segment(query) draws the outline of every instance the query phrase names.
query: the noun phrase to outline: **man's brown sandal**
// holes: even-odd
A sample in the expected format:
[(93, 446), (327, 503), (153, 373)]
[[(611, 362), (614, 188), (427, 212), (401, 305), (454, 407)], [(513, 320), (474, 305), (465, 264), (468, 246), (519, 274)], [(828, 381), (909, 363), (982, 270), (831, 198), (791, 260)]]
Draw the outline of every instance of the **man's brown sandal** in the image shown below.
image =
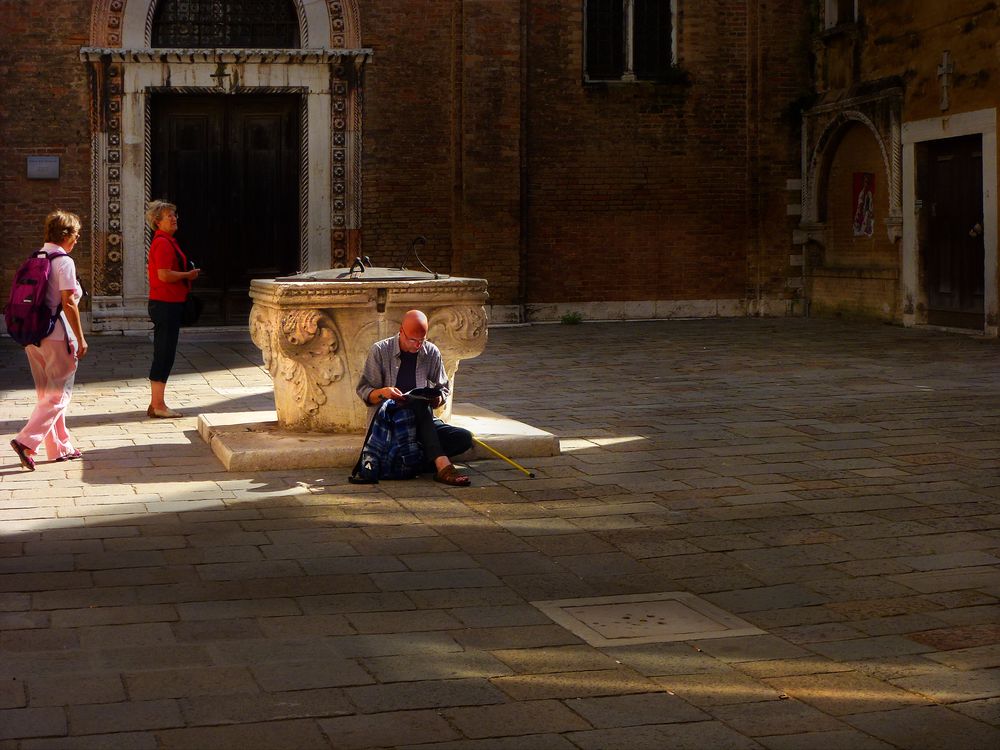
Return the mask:
[(435, 473), (434, 481), (442, 483), (447, 485), (459, 487), (466, 487), (470, 486), (471, 481), (469, 477), (458, 472), (452, 463)]

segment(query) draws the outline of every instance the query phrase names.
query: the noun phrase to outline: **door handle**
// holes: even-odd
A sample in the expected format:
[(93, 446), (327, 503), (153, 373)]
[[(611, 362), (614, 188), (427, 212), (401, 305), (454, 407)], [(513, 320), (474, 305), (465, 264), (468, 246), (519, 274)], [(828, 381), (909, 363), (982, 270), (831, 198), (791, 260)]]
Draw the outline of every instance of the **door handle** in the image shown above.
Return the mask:
[(973, 238), (983, 235), (984, 230), (981, 222), (976, 222), (969, 231), (969, 236)]

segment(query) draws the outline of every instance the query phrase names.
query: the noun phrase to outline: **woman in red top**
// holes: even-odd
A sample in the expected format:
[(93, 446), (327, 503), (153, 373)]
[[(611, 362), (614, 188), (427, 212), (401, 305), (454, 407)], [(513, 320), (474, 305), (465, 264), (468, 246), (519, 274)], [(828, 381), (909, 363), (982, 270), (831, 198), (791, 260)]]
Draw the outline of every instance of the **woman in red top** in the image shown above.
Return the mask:
[(155, 418), (176, 418), (184, 415), (167, 407), (164, 398), (166, 384), (175, 358), (184, 305), (192, 283), (199, 275), (199, 269), (188, 270), (188, 260), (173, 237), (178, 227), (177, 206), (162, 200), (154, 200), (147, 205), (146, 222), (155, 231), (148, 258), (149, 286), (149, 314), (153, 324), (153, 359), (149, 373), (152, 397), (146, 415)]

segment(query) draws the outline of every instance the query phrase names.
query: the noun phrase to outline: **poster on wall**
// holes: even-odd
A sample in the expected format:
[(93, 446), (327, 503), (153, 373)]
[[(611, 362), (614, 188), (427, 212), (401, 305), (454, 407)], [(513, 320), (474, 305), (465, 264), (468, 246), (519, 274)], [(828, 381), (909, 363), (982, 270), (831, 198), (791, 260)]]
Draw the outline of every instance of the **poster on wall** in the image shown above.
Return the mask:
[(858, 237), (872, 237), (874, 233), (874, 198), (875, 174), (866, 172), (854, 172), (853, 177), (853, 203), (854, 208), (853, 225), (853, 236)]

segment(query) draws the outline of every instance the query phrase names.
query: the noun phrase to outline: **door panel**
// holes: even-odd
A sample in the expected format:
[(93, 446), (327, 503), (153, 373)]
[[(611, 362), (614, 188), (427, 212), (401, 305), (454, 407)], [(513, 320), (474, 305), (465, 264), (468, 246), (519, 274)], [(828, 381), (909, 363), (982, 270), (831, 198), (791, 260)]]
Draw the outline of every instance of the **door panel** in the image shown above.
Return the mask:
[(918, 189), (922, 205), (921, 230), (921, 252), (924, 286), (928, 309), (928, 324), (982, 329), (984, 322), (984, 244), (981, 228), (983, 217), (981, 136), (968, 136), (931, 142), (923, 146), (920, 160)]
[(195, 288), (206, 303), (202, 324), (245, 324), (251, 303), (247, 294), (251, 279), (296, 273), (299, 263), (299, 100), (298, 96), (188, 95), (163, 94), (153, 98), (152, 197), (163, 197), (177, 204), (180, 219), (177, 238), (185, 252), (203, 269)]

